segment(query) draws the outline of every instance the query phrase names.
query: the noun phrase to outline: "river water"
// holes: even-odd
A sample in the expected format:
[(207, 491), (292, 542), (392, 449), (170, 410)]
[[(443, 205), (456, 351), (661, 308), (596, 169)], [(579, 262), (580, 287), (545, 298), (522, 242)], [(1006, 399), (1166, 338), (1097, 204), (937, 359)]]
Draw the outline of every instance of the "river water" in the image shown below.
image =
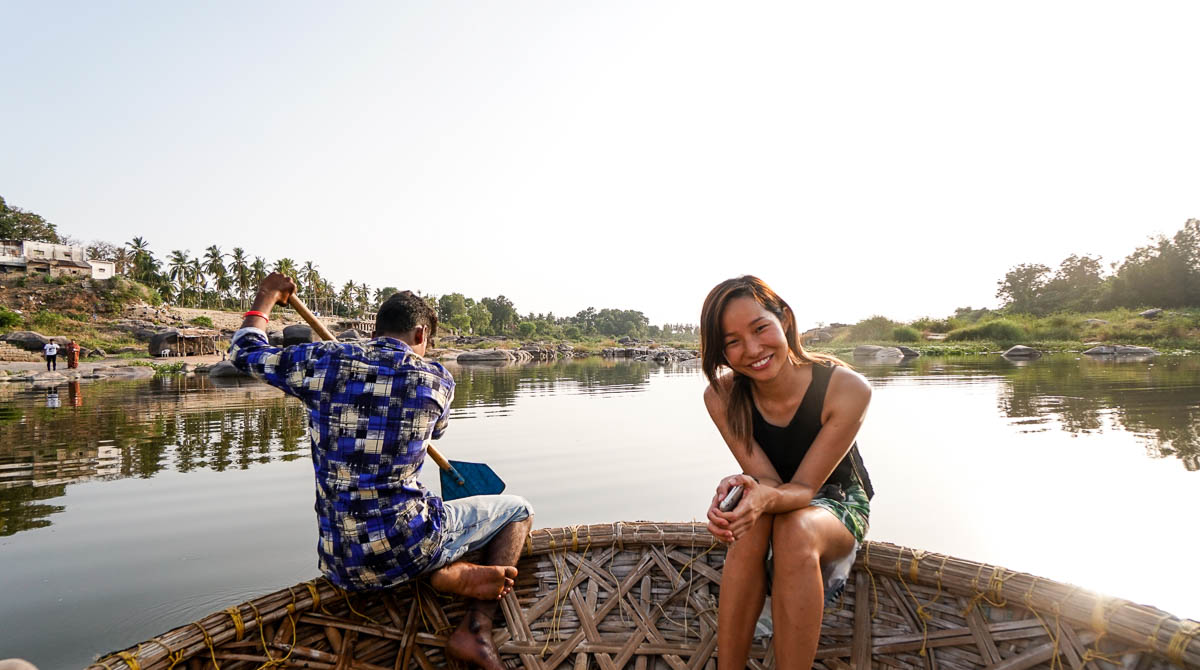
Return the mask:
[[(124, 647), (238, 602), (316, 576), (314, 496), (303, 409), (299, 403), (257, 382), (173, 376), (146, 381), (110, 381), (41, 388), (12, 384), (0, 386), (0, 657), (23, 656), (45, 669), (86, 665), (96, 654)], [(1200, 619), (1200, 575), (1189, 565), (1200, 549), (1194, 518), (1200, 501), (1200, 356), (1171, 356), (1148, 361), (1098, 361), (1065, 354), (1017, 364), (995, 356), (921, 358), (899, 365), (859, 365), (876, 389), (859, 444), (877, 490), (869, 537), (1025, 571)], [(702, 407), (704, 380), (697, 367), (585, 359), (571, 362), (495, 368), (449, 366), (459, 383), (450, 428), (439, 445), (452, 459), (485, 462), (537, 508), (537, 527), (631, 520), (680, 521), (702, 519), (717, 479), (738, 469)], [(426, 468), (427, 485), (438, 488), (433, 464)]]

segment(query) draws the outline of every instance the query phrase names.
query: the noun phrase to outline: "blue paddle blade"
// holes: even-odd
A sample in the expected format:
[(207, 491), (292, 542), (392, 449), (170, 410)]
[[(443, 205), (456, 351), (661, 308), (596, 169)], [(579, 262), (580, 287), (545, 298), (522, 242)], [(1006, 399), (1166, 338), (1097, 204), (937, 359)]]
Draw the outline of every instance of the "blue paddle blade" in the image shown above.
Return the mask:
[(491, 495), (498, 494), (504, 491), (506, 485), (487, 464), (456, 461), (449, 461), (452, 471), (440, 470), (441, 494), (442, 500), (451, 500), (478, 495)]

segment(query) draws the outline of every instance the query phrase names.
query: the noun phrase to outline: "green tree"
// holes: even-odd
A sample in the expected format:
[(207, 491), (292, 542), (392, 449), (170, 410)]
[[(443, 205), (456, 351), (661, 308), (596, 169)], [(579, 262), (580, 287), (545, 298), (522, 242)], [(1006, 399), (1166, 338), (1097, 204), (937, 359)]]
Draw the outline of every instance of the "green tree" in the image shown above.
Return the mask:
[(1137, 249), (1124, 260), (1113, 279), (1113, 300), (1117, 305), (1129, 307), (1155, 306), (1172, 307), (1200, 305), (1200, 219), (1189, 219), (1173, 238), (1160, 237), (1151, 244)]
[(261, 257), (255, 257), (253, 262), (251, 265), (251, 274), (253, 287), (256, 288), (260, 285), (267, 275), (267, 267), (265, 259)]
[[(467, 311), (466, 298), (460, 293), (449, 293), (441, 296), (438, 301), (438, 307), (437, 312), (440, 321), (448, 323), (454, 324), (454, 318), (461, 315), (466, 317)], [(469, 327), (469, 316), (466, 323)]]
[(223, 301), (225, 293), (231, 285), (224, 261), (225, 255), (217, 245), (211, 245), (206, 251), (202, 270), (212, 277), (214, 288), (216, 292), (217, 306)]
[(1042, 290), (1042, 295), (1034, 309), (1040, 313), (1047, 313), (1061, 310), (1084, 311), (1095, 309), (1100, 298), (1103, 282), (1101, 262), (1099, 258), (1072, 255), (1062, 261), (1053, 278), (1046, 283)]
[(517, 327), (518, 334), (522, 337), (528, 337), (533, 334), (536, 329), (536, 325), (530, 321), (521, 321)]
[(274, 266), (273, 271), (295, 279), (297, 274), (295, 260), (285, 257), (278, 260)]
[(472, 333), (479, 335), (487, 335), (492, 333), (491, 324), (492, 314), (483, 303), (476, 303), (469, 308), (468, 313)]
[(173, 250), (168, 259), (168, 276), (175, 286), (174, 295), (181, 300), (190, 286), (190, 261), (188, 251)]
[(245, 251), (240, 247), (235, 247), (232, 251), (230, 259), (230, 269), (233, 280), (233, 285), (237, 288), (239, 303), (239, 309), (244, 310), (248, 307), (248, 293), (252, 286), (252, 273)]
[(518, 313), (512, 301), (500, 294), (495, 298), (484, 297), (480, 302), (491, 314), (490, 325), (493, 332), (498, 333), (511, 332), (518, 320)]
[(54, 224), (47, 222), (42, 216), (9, 205), (0, 196), (0, 239), (6, 239), (36, 241), (55, 243), (62, 242)]
[(1030, 313), (1036, 309), (1047, 281), (1046, 276), (1050, 271), (1047, 266), (1039, 264), (1021, 264), (1010, 269), (1003, 279), (999, 281), (996, 296), (1005, 300), (1005, 306), (1012, 311), (1020, 313)]

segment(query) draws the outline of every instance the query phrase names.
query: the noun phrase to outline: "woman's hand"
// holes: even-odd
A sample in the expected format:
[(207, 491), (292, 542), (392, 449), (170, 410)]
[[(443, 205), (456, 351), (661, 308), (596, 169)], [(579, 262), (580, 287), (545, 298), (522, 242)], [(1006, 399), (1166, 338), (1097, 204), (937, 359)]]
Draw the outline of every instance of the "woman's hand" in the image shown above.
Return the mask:
[[(760, 485), (753, 477), (743, 474), (738, 474), (721, 479), (707, 514), (709, 531), (719, 540), (729, 543), (736, 541), (751, 529), (761, 515), (769, 500), (770, 488)], [(743, 492), (740, 500), (731, 512), (721, 512), (719, 505), (733, 487), (739, 485), (743, 486)]]

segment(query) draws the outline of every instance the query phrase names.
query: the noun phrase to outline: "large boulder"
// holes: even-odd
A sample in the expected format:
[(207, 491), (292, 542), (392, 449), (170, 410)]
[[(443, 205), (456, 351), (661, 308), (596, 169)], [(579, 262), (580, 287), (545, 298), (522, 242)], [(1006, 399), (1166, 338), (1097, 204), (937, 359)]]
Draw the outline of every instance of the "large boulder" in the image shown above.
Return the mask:
[(222, 361), (215, 364), (209, 368), (208, 373), (209, 377), (242, 377), (246, 375), (229, 361)]
[(177, 351), (179, 330), (175, 328), (167, 328), (156, 333), (150, 338), (147, 349), (150, 355), (156, 357), (164, 355), (164, 351), (168, 355)]
[(50, 338), (33, 331), (13, 331), (0, 337), (0, 341), (4, 341), (26, 350), (31, 351), (41, 352), (44, 345), (50, 341)]
[(857, 359), (891, 360), (904, 358), (904, 354), (899, 348), (893, 347), (885, 347), (874, 345), (858, 345), (853, 352), (853, 357)]
[(459, 363), (470, 362), (503, 363), (516, 361), (516, 357), (511, 351), (502, 349), (483, 349), (479, 350), (465, 351), (456, 356)]
[(921, 356), (921, 353), (918, 351), (905, 346), (898, 346), (895, 348), (899, 349), (905, 358), (912, 358)]
[(132, 331), (132, 334), (135, 339), (139, 341), (148, 342), (152, 339), (156, 332), (155, 330), (148, 328), (139, 328)]
[(314, 334), (311, 327), (302, 324), (286, 326), (283, 330), (283, 340), (282, 345), (286, 347), (298, 344), (306, 344), (314, 341)]
[(351, 328), (335, 334), (335, 335), (339, 341), (358, 341), (363, 339), (362, 335), (355, 329)]
[(1149, 319), (1153, 319), (1157, 318), (1163, 314), (1163, 310), (1159, 308), (1152, 308), (1139, 313), (1139, 316)]
[(1015, 345), (1002, 354), (1005, 358), (1016, 359), (1029, 359), (1038, 358), (1042, 356), (1041, 352), (1033, 348), (1023, 345)]
[(280, 331), (272, 331), (267, 333), (269, 344), (273, 346), (283, 346), (284, 340), (284, 334)]
[(1117, 345), (1101, 345), (1082, 352), (1086, 355), (1097, 356), (1156, 356), (1160, 353), (1149, 347)]

